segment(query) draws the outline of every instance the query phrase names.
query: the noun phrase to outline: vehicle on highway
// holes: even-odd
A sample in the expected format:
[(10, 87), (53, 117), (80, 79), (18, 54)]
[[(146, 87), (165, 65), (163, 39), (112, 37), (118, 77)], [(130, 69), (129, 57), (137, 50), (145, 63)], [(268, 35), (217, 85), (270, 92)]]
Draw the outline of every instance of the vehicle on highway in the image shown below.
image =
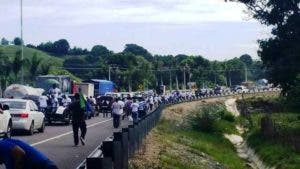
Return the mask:
[(130, 92), (120, 92), (121, 98), (123, 99), (124, 98), (133, 97), (134, 95), (134, 93)]
[(106, 91), (105, 96), (110, 96), (114, 98), (121, 98), (121, 94), (119, 93), (111, 92), (107, 92)]
[(45, 116), (42, 112), (38, 111), (38, 107), (37, 106), (32, 100), (18, 99), (0, 99), (0, 103), (3, 105), (8, 105), (9, 107), (9, 111), (12, 117), (12, 129), (15, 130), (25, 130), (29, 133), (27, 134), (33, 135), (35, 130), (37, 130), (40, 132), (44, 132), (45, 128)]
[(248, 90), (245, 86), (239, 85), (241, 86), (236, 86), (235, 91), (239, 93), (245, 93), (249, 92), (249, 88)]
[(10, 138), (11, 137), (12, 121), (11, 114), (10, 116), (9, 110), (9, 106), (7, 105), (3, 105), (3, 110), (4, 111), (0, 112), (0, 137), (6, 137)]
[(47, 121), (49, 124), (53, 124), (53, 122), (62, 122), (68, 125), (71, 123), (71, 119), (72, 119), (70, 110), (69, 110), (68, 106), (64, 105), (63, 104), (61, 99), (58, 99), (59, 104), (57, 108), (53, 108), (49, 103), (45, 111), (45, 117)]

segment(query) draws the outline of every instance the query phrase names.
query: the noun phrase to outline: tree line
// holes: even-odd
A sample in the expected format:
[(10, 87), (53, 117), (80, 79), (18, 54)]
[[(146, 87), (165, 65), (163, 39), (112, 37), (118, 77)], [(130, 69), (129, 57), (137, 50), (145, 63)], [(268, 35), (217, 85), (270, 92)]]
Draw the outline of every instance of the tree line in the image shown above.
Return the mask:
[[(216, 85), (231, 86), (239, 84), (246, 80), (245, 74), (251, 80), (257, 80), (265, 76), (262, 67), (262, 62), (258, 60), (253, 60), (250, 55), (246, 54), (226, 61), (211, 61), (201, 56), (191, 56), (180, 54), (175, 56), (171, 55), (153, 55), (145, 48), (136, 44), (126, 44), (123, 51), (116, 53), (110, 50), (106, 47), (102, 45), (95, 45), (89, 50), (78, 47), (70, 48), (69, 42), (65, 39), (61, 39), (54, 42), (50, 42), (42, 43), (36, 46), (29, 44), (26, 45), (27, 47), (37, 49), (48, 53), (54, 56), (59, 57), (64, 59), (63, 66), (56, 69), (59, 70), (66, 70), (82, 80), (95, 78), (104, 79), (109, 79), (115, 82), (120, 90), (143, 90), (149, 88), (155, 88), (161, 85), (165, 85), (170, 89), (177, 89), (188, 88), (189, 82), (195, 82), (198, 87), (212, 87)], [(33, 75), (41, 74), (41, 71), (30, 74)], [(19, 45), (23, 42), (14, 44)]]

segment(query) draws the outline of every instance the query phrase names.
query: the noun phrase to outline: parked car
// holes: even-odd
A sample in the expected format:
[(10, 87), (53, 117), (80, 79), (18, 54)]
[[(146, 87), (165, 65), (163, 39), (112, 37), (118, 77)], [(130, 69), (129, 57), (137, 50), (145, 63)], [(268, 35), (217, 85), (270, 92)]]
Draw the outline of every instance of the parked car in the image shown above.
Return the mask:
[(35, 130), (37, 130), (40, 132), (44, 132), (45, 128), (45, 117), (43, 113), (38, 111), (38, 107), (37, 106), (32, 100), (18, 99), (0, 99), (0, 103), (3, 105), (8, 105), (9, 107), (9, 111), (12, 117), (12, 129), (15, 130), (25, 130), (29, 133), (27, 134), (33, 135)]
[(4, 111), (0, 112), (0, 137), (6, 137), (10, 138), (11, 137), (12, 121), (11, 114), (10, 116), (9, 110), (9, 106), (5, 105), (3, 105), (3, 110)]

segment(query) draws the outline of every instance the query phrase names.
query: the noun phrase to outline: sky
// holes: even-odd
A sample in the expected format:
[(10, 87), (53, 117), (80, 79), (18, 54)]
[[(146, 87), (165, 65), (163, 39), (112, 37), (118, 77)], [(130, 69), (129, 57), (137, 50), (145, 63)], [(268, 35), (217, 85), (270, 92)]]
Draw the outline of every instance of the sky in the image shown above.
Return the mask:
[[(245, 53), (250, 54), (253, 58), (258, 58), (257, 53), (258, 47), (257, 40), (266, 38), (270, 36), (270, 29), (259, 23), (253, 19), (246, 13), (246, 9), (242, 4), (236, 3), (225, 3), (224, 0), (65, 0), (61, 1), (53, 0), (23, 0), (23, 10), (24, 42), (37, 45), (42, 42), (55, 41), (62, 38), (67, 39), (72, 47), (76, 46), (90, 49), (95, 45), (100, 44), (115, 52), (121, 52), (124, 48), (125, 44), (134, 43), (144, 47), (152, 54), (171, 55), (181, 54), (194, 55), (201, 55), (210, 60), (227, 60), (231, 58), (238, 57)], [(20, 0), (0, 0), (0, 38), (4, 37), (11, 40), (15, 37), (20, 36)]]

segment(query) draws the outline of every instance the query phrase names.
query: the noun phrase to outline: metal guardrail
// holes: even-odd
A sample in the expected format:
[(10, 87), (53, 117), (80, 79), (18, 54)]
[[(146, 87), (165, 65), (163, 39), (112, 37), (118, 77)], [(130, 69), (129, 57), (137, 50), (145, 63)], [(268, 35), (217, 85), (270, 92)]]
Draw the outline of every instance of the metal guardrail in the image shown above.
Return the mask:
[(203, 99), (214, 98), (222, 97), (235, 96), (242, 94), (250, 95), (255, 95), (259, 93), (278, 92), (281, 90), (275, 89), (277, 90), (259, 91), (252, 91), (245, 93), (236, 93), (230, 92), (218, 95), (208, 95), (201, 97), (196, 97), (189, 99), (180, 100), (175, 102), (165, 104), (161, 104), (156, 110), (148, 114), (136, 123), (130, 125), (126, 128), (122, 128), (122, 130), (118, 132), (114, 132), (113, 136), (109, 137), (105, 140), (95, 149), (77, 169), (128, 169), (128, 163), (129, 159), (133, 157), (136, 151), (141, 149), (143, 140), (150, 131), (155, 127), (159, 120), (161, 116), (162, 110), (167, 106), (187, 102), (194, 101), (198, 101)]

